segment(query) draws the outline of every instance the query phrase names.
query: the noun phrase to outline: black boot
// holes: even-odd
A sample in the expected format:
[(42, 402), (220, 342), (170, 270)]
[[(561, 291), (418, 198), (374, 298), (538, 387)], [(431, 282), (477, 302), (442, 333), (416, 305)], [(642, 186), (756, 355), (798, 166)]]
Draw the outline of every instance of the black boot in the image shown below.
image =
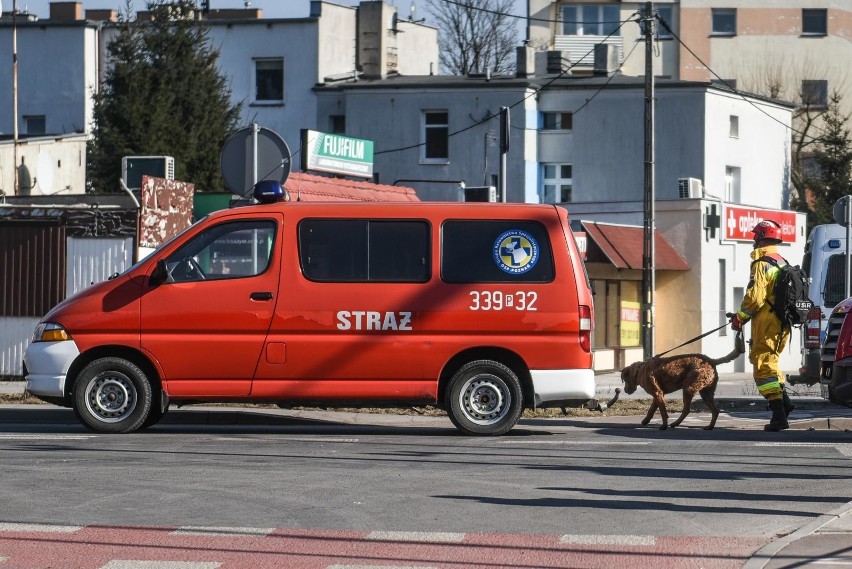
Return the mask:
[(791, 413), (795, 408), (795, 407), (791, 400), (786, 391), (785, 386), (782, 385), (783, 402), (783, 406), (785, 418), (788, 418)]
[(786, 418), (783, 399), (777, 399), (768, 401), (772, 414), (772, 416), (769, 423), (764, 426), (764, 430), (775, 432), (787, 429), (789, 424)]

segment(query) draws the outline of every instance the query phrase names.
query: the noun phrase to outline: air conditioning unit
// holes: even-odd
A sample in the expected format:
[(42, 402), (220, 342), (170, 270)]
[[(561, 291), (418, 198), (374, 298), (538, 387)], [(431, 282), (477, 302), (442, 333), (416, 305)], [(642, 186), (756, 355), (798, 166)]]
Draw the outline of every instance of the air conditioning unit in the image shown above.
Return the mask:
[(483, 186), (479, 187), (473, 186), (468, 186), (464, 188), (465, 202), (497, 202), (497, 196), (496, 187), (492, 186)]
[(174, 180), (174, 158), (169, 156), (126, 156), (122, 158), (122, 178), (124, 182), (129, 189), (137, 189), (141, 187), (141, 180), (144, 175), (163, 178), (170, 180)]
[(680, 178), (678, 181), (678, 198), (701, 198), (703, 193), (703, 185), (701, 180), (696, 178)]

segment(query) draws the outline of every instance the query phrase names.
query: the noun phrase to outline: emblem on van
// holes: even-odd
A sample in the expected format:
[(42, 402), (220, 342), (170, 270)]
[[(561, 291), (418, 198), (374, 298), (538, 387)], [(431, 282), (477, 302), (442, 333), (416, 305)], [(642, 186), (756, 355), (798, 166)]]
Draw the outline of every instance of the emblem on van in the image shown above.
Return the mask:
[(539, 247), (537, 242), (531, 234), (521, 230), (508, 230), (503, 233), (495, 240), (493, 248), (493, 257), (495, 262), (502, 271), (511, 274), (524, 274), (533, 268), (539, 259)]

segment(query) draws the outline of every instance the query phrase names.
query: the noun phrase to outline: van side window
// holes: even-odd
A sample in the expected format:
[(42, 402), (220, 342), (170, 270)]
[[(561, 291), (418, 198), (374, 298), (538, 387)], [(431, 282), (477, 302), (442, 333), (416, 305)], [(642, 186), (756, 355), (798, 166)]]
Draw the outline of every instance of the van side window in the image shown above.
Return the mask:
[(428, 222), (419, 220), (306, 219), (299, 224), (299, 248), (300, 262), (304, 275), (310, 280), (324, 282), (427, 282), (430, 277), (431, 258), (430, 249), (430, 227)]
[(846, 298), (845, 291), (845, 277), (846, 273), (845, 254), (836, 254), (829, 257), (828, 266), (825, 277), (823, 295), (825, 307), (831, 308)]
[(441, 274), (444, 281), (454, 283), (550, 282), (555, 278), (551, 248), (546, 229), (540, 223), (531, 221), (507, 221), (451, 220), (444, 223), (442, 229), (442, 246)]
[(276, 224), (270, 220), (253, 220), (224, 223), (211, 227), (196, 236), (165, 259), (170, 282), (185, 282), (205, 280), (228, 279), (253, 276), (263, 273), (269, 265), (274, 241)]

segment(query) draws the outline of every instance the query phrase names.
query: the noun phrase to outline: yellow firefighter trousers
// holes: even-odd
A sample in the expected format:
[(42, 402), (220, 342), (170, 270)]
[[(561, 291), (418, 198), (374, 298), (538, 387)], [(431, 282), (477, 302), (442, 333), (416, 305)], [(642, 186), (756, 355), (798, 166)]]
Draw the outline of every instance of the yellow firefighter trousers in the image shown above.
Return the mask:
[(783, 395), (782, 388), (784, 380), (778, 365), (779, 355), (786, 346), (791, 332), (786, 329), (782, 330), (780, 321), (769, 309), (768, 304), (761, 307), (751, 322), (751, 329), (752, 341), (749, 356), (749, 360), (753, 367), (753, 374), (759, 393), (767, 400), (774, 400), (781, 399)]

